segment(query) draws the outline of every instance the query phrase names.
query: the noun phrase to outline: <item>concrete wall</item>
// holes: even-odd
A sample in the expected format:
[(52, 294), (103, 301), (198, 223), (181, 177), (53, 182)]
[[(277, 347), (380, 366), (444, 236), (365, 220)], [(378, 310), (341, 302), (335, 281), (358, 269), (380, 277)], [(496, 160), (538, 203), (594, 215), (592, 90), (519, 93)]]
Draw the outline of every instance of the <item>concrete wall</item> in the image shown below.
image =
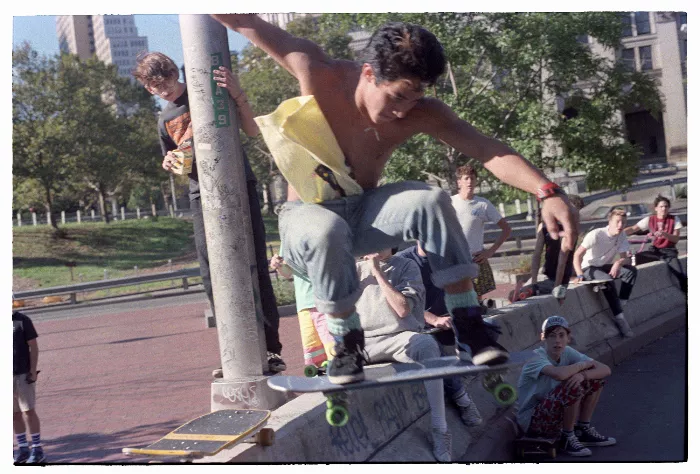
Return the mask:
[[(322, 462), (434, 462), (431, 452), (429, 409), (423, 383), (349, 392), (350, 420), (346, 426), (339, 428), (329, 426), (325, 419), (325, 398), (321, 393), (301, 395), (274, 411), (268, 426), (276, 430), (276, 440), (273, 446), (264, 448), (253, 444), (242, 444), (203, 461), (211, 462), (317, 463)], [(572, 326), (575, 348), (609, 364), (619, 362), (643, 345), (686, 324), (686, 300), (662, 262), (640, 266), (638, 280), (628, 304), (623, 310), (636, 335), (632, 340), (621, 340), (603, 295), (592, 291), (591, 287), (580, 287), (570, 291), (564, 304), (560, 306), (553, 297), (537, 297), (505, 307), (502, 314), (491, 317), (500, 323), (504, 331), (499, 341), (512, 352), (535, 348), (539, 343), (541, 325), (545, 318), (554, 314), (564, 315)], [(466, 429), (460, 420), (457, 411), (447, 404), (447, 422), (453, 437), (453, 459), (474, 462), (494, 460), (494, 451), (506, 445), (514, 435), (507, 419), (514, 415), (514, 407), (504, 408), (497, 405), (486, 391), (480, 388), (480, 379), (466, 378), (470, 395), (479, 408), (485, 421), (480, 427)], [(514, 385), (519, 374), (515, 371), (506, 377)]]

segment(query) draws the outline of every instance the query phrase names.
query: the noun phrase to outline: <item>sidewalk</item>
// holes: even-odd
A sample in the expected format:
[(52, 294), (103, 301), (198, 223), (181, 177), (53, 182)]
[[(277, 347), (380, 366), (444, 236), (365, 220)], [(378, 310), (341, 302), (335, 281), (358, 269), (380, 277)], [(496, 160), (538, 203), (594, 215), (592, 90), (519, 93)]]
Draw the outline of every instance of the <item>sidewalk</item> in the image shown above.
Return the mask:
[[(131, 460), (121, 453), (121, 447), (141, 446), (154, 441), (185, 422), (210, 410), (211, 370), (220, 366), (216, 329), (206, 329), (202, 314), (207, 304), (203, 303), (35, 323), (40, 351), (39, 368), (41, 372), (37, 385), (37, 409), (42, 425), (42, 439), (49, 463), (127, 463)], [(297, 317), (283, 317), (280, 322), (280, 333), (284, 347), (283, 354), (288, 367), (287, 373), (301, 375), (303, 364)]]

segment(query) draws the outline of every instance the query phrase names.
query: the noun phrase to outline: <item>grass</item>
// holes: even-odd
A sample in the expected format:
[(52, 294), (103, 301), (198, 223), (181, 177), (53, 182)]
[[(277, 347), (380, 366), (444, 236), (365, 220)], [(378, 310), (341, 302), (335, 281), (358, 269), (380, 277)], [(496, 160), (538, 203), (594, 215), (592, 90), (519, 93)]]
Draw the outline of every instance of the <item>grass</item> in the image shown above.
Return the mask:
[[(155, 220), (138, 220), (114, 221), (110, 224), (98, 223), (65, 224), (59, 227), (65, 232), (65, 238), (54, 238), (52, 228), (46, 225), (13, 227), (13, 284), (15, 291), (44, 287), (67, 285), (74, 283), (124, 277), (147, 272), (160, 272), (198, 266), (192, 225), (191, 221), (166, 217)], [(165, 281), (92, 292), (88, 295), (78, 295), (80, 299), (158, 290), (181, 286), (179, 281)], [(271, 275), (279, 305), (294, 303), (294, 292), (292, 283)], [(268, 241), (268, 257), (279, 249), (279, 234), (276, 215), (264, 218)], [(201, 283), (201, 278), (189, 279), (190, 284)], [(72, 270), (73, 279), (68, 263), (74, 263)]]

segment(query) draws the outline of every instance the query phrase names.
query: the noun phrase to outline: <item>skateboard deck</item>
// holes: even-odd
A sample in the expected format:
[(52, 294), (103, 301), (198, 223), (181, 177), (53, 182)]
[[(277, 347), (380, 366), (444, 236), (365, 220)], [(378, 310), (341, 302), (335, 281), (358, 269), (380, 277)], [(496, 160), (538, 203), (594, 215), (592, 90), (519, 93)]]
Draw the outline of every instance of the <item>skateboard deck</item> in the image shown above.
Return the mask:
[(268, 428), (263, 428), (272, 412), (265, 410), (229, 410), (215, 411), (192, 420), (179, 427), (159, 440), (143, 448), (122, 448), (123, 453), (132, 456), (152, 456), (174, 458), (186, 461), (216, 454), (225, 448), (229, 448), (249, 437), (255, 442), (264, 446), (271, 445), (274, 441), (274, 431)]
[(607, 285), (614, 282), (614, 280), (589, 280), (591, 281), (572, 282), (569, 286), (573, 287), (586, 286), (590, 285), (594, 292), (598, 292), (602, 289), (605, 289)]
[(435, 358), (421, 362), (386, 364), (378, 366), (367, 366), (364, 370), (365, 380), (353, 383), (340, 385), (330, 382), (327, 376), (310, 378), (306, 377), (277, 375), (268, 378), (268, 385), (277, 391), (304, 393), (322, 392), (328, 397), (326, 419), (333, 426), (342, 426), (347, 423), (349, 416), (347, 409), (347, 393), (353, 390), (359, 390), (464, 375), (483, 375), (482, 384), (495, 398), (497, 402), (503, 405), (511, 405), (517, 398), (517, 392), (514, 387), (503, 380), (503, 374), (523, 364), (534, 356), (531, 351), (511, 353), (508, 363), (493, 366), (469, 364), (454, 356)]
[(556, 458), (557, 453), (556, 444), (559, 438), (534, 437), (522, 436), (514, 439), (514, 445), (516, 457), (523, 459), (533, 456), (548, 456), (553, 459)]

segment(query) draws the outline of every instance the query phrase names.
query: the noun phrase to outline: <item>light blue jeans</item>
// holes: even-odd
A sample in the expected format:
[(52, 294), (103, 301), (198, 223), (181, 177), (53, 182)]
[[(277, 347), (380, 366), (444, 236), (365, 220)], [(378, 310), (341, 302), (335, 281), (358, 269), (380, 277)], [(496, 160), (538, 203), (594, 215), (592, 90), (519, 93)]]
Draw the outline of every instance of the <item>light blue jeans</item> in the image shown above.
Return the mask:
[(402, 182), (387, 185), (366, 191), (362, 194), (316, 204), (306, 204), (299, 201), (286, 202), (279, 211), (279, 226), (285, 261), (296, 271), (308, 275), (311, 281), (318, 310), (325, 313), (338, 313), (352, 310), (361, 293), (355, 265), (355, 257), (398, 246), (405, 241), (419, 241), (427, 254), (434, 284), (439, 287), (478, 276), (478, 266), (472, 262), (467, 242), (459, 224), (449, 196), (442, 190), (420, 182)]

